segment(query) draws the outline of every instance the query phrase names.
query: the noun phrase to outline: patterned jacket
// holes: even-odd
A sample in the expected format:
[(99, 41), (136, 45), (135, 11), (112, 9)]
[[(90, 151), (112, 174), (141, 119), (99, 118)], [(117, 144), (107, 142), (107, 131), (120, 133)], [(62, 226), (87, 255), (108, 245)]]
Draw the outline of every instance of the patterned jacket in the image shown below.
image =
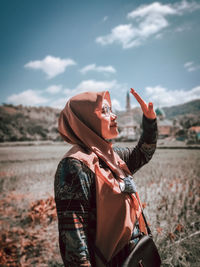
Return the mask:
[[(93, 247), (96, 231), (96, 200), (95, 175), (87, 166), (77, 159), (69, 158), (64, 158), (58, 165), (55, 177), (55, 183), (54, 185), (56, 205), (58, 218), (59, 240), (60, 251), (65, 266), (72, 267), (84, 266), (86, 267), (95, 266), (94, 252)], [(143, 116), (142, 125), (143, 131), (138, 143), (135, 147), (128, 148), (114, 147), (114, 151), (125, 161), (129, 169), (133, 174), (151, 159), (154, 152), (155, 152), (157, 139), (157, 119), (151, 120)], [(120, 266), (120, 263), (126, 253), (125, 249), (123, 250), (114, 258), (109, 266)], [(105, 163), (99, 158), (100, 167), (107, 167)]]

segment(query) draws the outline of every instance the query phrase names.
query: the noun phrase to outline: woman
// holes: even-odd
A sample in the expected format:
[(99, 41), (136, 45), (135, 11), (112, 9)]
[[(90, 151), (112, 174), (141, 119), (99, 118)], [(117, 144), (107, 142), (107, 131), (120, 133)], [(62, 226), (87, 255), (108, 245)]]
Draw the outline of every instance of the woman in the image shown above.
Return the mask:
[(141, 215), (141, 206), (137, 195), (133, 194), (121, 193), (124, 189), (126, 177), (134, 173), (142, 166), (150, 160), (156, 148), (157, 132), (156, 114), (154, 112), (152, 103), (146, 104), (136, 92), (131, 87), (131, 92), (141, 106), (143, 113), (143, 132), (136, 147), (130, 148), (125, 148), (113, 147), (109, 140), (117, 137), (118, 133), (116, 115), (112, 113), (110, 96), (108, 91), (102, 92), (90, 92), (82, 93), (71, 98), (62, 111), (59, 118), (59, 132), (66, 142), (73, 144), (72, 148), (68, 151), (59, 163), (55, 177), (55, 197), (58, 219), (60, 252), (65, 266), (105, 266), (105, 261), (109, 262), (109, 266), (121, 266), (122, 261), (126, 258), (130, 241), (133, 237), (134, 233), (140, 231), (146, 234), (147, 232), (143, 217)]

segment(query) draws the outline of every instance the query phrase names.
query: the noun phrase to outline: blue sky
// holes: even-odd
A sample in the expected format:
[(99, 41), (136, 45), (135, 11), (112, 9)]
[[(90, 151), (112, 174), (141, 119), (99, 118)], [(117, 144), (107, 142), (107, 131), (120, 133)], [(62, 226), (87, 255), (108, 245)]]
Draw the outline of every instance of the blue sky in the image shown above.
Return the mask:
[[(200, 97), (200, 1), (171, 1), (164, 0), (156, 2), (152, 1), (132, 0), (72, 0), (0, 0), (0, 31), (1, 37), (0, 48), (0, 77), (1, 103), (21, 104), (31, 106), (49, 106), (63, 108), (68, 98), (80, 92), (93, 90), (98, 91), (106, 90), (110, 91), (114, 109), (125, 109), (126, 92), (132, 87), (136, 89), (146, 102), (152, 101), (156, 107), (161, 106), (170, 106), (183, 103)], [(132, 106), (138, 105), (132, 96), (131, 102)]]

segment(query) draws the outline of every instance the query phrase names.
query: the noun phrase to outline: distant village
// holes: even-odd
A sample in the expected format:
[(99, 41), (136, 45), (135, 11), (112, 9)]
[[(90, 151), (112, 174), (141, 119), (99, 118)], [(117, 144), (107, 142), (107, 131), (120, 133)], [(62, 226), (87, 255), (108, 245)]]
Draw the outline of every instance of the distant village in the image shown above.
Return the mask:
[[(20, 105), (16, 106), (9, 104), (0, 105), (0, 144), (1, 142), (40, 141), (63, 141), (59, 134), (57, 126), (60, 110), (49, 107), (33, 107)], [(157, 115), (159, 139), (160, 139), (159, 143), (166, 143), (173, 141), (184, 144), (200, 144), (200, 99), (197, 99), (178, 106), (166, 107), (163, 108), (157, 107), (155, 111)], [(116, 141), (120, 142), (137, 141), (140, 137), (142, 130), (141, 126), (143, 113), (140, 107), (131, 108), (130, 95), (128, 92), (126, 98), (126, 108), (122, 111), (116, 111), (119, 135)]]
[[(155, 112), (157, 116), (158, 128), (159, 139), (165, 139), (183, 141), (187, 140), (187, 143), (200, 143), (200, 126), (193, 126), (186, 130), (180, 124), (178, 120), (174, 118), (173, 120), (167, 119), (164, 112), (162, 108), (156, 108)], [(119, 132), (118, 141), (134, 141), (138, 140), (142, 130), (141, 128), (141, 124), (142, 112), (140, 108), (131, 108), (130, 95), (131, 94), (127, 93), (126, 100), (126, 111), (117, 111), (116, 113), (118, 117), (117, 122), (118, 120), (118, 124)]]

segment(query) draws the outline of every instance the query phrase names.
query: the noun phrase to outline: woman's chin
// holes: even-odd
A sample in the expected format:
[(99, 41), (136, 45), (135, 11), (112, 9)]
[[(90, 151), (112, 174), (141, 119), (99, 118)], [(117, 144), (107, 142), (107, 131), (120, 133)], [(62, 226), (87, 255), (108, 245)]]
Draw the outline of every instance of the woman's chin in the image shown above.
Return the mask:
[(113, 135), (113, 139), (116, 139), (117, 138), (119, 133), (115, 133), (117, 134), (114, 136)]
[(111, 127), (111, 128), (106, 131), (105, 130), (102, 134), (102, 137), (105, 139), (113, 139), (117, 138), (119, 133), (117, 127)]
[[(117, 129), (116, 130), (111, 132), (110, 135), (109, 139), (116, 139), (118, 137), (119, 133)], [(114, 130), (114, 129), (113, 128), (113, 130)]]

